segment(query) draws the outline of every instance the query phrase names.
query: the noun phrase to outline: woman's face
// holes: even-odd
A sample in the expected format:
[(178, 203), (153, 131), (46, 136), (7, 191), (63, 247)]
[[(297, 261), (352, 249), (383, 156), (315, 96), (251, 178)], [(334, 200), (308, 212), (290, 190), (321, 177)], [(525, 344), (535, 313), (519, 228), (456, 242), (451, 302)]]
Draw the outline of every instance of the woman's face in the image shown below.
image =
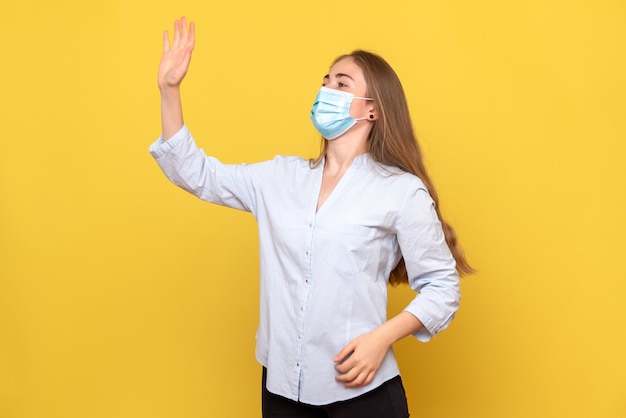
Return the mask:
[[(367, 91), (367, 85), (362, 70), (354, 61), (352, 57), (346, 57), (333, 65), (330, 70), (323, 80), (323, 86), (329, 88), (348, 92), (360, 97), (366, 97)], [(365, 100), (353, 100), (350, 110), (350, 113), (353, 118), (360, 118), (367, 117), (373, 104), (369, 101)]]

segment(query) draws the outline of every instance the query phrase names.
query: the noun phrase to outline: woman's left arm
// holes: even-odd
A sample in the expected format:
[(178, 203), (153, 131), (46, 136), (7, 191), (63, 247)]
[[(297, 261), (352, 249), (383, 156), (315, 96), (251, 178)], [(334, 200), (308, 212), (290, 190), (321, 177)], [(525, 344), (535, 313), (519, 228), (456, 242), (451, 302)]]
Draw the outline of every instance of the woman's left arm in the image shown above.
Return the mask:
[(369, 384), (373, 379), (388, 351), (395, 342), (409, 335), (417, 333), (424, 326), (419, 319), (407, 311), (403, 311), (377, 328), (354, 339), (340, 351), (334, 359), (337, 364), (336, 369), (340, 374), (335, 379), (343, 383), (345, 387), (359, 387)]
[(358, 387), (366, 385), (372, 381), (392, 344), (409, 335), (413, 335), (419, 340), (425, 342), (446, 328), (456, 313), (460, 302), (459, 279), (454, 259), (446, 243), (440, 221), (434, 208), (434, 203), (425, 188), (419, 187), (412, 192), (408, 193), (396, 226), (398, 242), (403, 255), (409, 278), (409, 284), (418, 294), (402, 312), (371, 331), (355, 338), (338, 353), (334, 360), (339, 375), (335, 378), (347, 387)]

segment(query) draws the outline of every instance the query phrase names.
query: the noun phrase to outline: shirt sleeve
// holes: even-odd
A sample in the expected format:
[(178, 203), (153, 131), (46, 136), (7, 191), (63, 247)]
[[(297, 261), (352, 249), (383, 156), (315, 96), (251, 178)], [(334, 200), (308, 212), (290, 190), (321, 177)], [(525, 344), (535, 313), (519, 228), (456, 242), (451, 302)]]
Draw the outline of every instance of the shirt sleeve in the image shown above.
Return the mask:
[(455, 261), (446, 242), (441, 223), (435, 210), (435, 204), (425, 188), (417, 188), (409, 194), (399, 218), (397, 234), (400, 248), (406, 265), (410, 287), (419, 293), (404, 310), (414, 314), (425, 326), (414, 335), (420, 341), (427, 342), (433, 336), (444, 330), (450, 323), (459, 307), (460, 297), (460, 284)]
[(176, 185), (205, 201), (237, 209), (251, 212), (256, 215), (256, 192), (258, 183), (267, 167), (266, 163), (232, 165), (222, 163), (214, 157), (207, 156), (202, 149), (198, 148), (187, 126), (183, 126), (172, 138), (164, 142), (161, 136), (148, 149), (168, 179)]

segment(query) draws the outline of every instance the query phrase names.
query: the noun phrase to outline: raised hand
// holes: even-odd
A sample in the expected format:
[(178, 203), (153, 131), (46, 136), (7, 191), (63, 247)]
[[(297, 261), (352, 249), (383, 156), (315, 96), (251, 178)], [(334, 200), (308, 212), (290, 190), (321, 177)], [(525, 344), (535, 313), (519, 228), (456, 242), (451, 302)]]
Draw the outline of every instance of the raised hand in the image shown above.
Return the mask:
[(170, 46), (169, 35), (165, 30), (163, 37), (163, 52), (159, 67), (158, 78), (158, 85), (161, 90), (173, 87), (179, 87), (188, 70), (195, 41), (195, 25), (192, 21), (187, 28), (187, 21), (185, 17), (181, 17), (181, 19), (175, 21), (173, 42)]

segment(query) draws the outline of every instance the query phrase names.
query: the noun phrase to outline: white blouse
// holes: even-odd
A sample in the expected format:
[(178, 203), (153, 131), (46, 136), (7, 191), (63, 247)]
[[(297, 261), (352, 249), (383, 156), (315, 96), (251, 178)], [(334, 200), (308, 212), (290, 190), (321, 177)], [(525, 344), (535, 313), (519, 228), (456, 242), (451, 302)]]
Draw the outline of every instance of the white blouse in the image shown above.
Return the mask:
[(165, 143), (160, 137), (149, 150), (165, 174), (172, 182), (206, 201), (251, 212), (257, 220), (260, 245), (260, 321), (257, 333), (256, 358), (267, 370), (267, 390), (290, 399), (313, 405), (322, 405), (353, 398), (371, 390), (400, 373), (392, 349), (388, 352), (373, 381), (363, 388), (346, 388), (335, 380), (337, 373), (333, 359), (346, 344), (359, 335), (370, 331), (386, 322), (388, 276), (400, 259), (404, 257), (411, 287), (419, 293), (405, 309), (417, 317), (426, 326), (414, 336), (423, 341), (445, 329), (457, 311), (460, 299), (458, 275), (431, 198), (421, 180), (416, 176), (376, 163), (367, 153), (357, 157), (320, 209), (316, 210), (322, 180), (323, 164), (313, 169), (304, 158), (278, 156), (270, 161), (252, 164), (226, 165), (199, 150), (186, 126)]

